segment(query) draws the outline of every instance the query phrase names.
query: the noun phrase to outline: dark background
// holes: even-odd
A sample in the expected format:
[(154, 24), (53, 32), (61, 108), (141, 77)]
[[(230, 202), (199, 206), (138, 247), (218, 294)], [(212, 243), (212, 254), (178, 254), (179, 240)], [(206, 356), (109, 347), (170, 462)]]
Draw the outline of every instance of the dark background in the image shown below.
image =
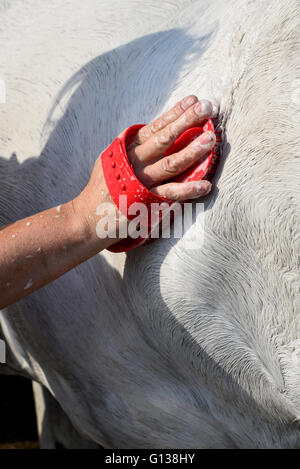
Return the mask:
[(36, 424), (36, 420), (31, 381), (21, 377), (9, 376), (0, 376), (0, 449), (9, 448), (33, 448), (38, 447), (37, 439), (38, 440)]

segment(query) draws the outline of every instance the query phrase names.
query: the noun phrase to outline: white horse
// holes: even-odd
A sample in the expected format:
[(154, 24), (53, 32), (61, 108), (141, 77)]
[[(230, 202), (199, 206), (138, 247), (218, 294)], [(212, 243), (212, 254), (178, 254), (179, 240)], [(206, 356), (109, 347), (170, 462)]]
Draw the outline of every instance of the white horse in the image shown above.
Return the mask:
[[(6, 92), (0, 108), (0, 224), (4, 224), (74, 198), (87, 182), (94, 163), (101, 151), (128, 125), (151, 121), (183, 96), (191, 93), (219, 102), (224, 141), (221, 163), (214, 181), (214, 189), (205, 201), (205, 211), (193, 224), (192, 235), (200, 243), (189, 250), (189, 231), (180, 239), (162, 239), (123, 255), (103, 252), (46, 287), (0, 313), (0, 335), (7, 345), (7, 366), (0, 365), (0, 372), (24, 374), (43, 386), (47, 401), (43, 432), (52, 432), (52, 444), (58, 441), (68, 447), (101, 445), (107, 448), (272, 448), (300, 447), (299, 199), (300, 97), (300, 3), (296, 0), (161, 0), (103, 0), (73, 1), (1, 0), (1, 41), (0, 76)], [(59, 415), (51, 428), (51, 409)], [(199, 241), (204, 226), (204, 243)]]

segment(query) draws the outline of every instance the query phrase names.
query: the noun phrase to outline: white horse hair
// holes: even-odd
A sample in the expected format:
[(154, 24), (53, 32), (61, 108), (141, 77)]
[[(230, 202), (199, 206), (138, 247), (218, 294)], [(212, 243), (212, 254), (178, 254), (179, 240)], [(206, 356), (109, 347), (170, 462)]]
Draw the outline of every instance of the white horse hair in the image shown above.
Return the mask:
[(103, 252), (56, 281), (0, 313), (0, 337), (7, 342), (7, 366), (0, 365), (0, 372), (15, 372), (29, 377), (42, 385), (50, 400), (52, 396), (79, 440), (111, 448), (300, 448), (300, 343), (299, 280), (300, 16), (300, 3), (296, 0), (160, 0), (103, 0), (73, 1), (1, 0), (1, 40), (0, 77), (6, 85), (6, 103), (0, 104), (0, 225), (68, 201), (85, 187), (97, 156), (124, 128), (135, 123), (150, 122), (187, 93), (210, 99), (220, 105), (220, 125), (224, 134), (222, 160), (214, 180), (214, 190), (205, 200), (205, 213), (193, 224), (193, 236), (199, 236), (204, 225), (204, 245), (191, 251), (186, 234), (179, 240), (164, 239), (121, 255)]

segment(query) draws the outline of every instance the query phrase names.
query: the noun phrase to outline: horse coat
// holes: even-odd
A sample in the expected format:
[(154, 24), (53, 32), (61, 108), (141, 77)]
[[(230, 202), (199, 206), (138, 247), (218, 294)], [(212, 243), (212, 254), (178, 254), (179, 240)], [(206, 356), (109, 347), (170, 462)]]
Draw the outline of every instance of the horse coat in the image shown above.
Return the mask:
[[(204, 199), (204, 212), (181, 239), (163, 239), (125, 254), (100, 253), (61, 278), (0, 313), (0, 335), (7, 345), (7, 366), (0, 365), (0, 372), (17, 372), (41, 384), (56, 401), (80, 437), (108, 448), (255, 448), (300, 447), (299, 195), (300, 101), (300, 5), (298, 0), (239, 0), (115, 1), (97, 0), (42, 3), (35, 0), (2, 0), (0, 77), (6, 100), (0, 104), (0, 224), (4, 225), (31, 214), (73, 199), (85, 186), (97, 157), (127, 125), (151, 121), (182, 97), (190, 93), (218, 102), (224, 139), (221, 162), (214, 180), (214, 191)], [(189, 236), (196, 240), (190, 249)]]

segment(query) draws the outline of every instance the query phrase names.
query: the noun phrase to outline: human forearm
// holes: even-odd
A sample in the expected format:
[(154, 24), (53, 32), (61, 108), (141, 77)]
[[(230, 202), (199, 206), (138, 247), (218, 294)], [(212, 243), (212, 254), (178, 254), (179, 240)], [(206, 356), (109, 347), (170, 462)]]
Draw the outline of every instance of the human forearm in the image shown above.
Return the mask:
[[(0, 309), (5, 307), (57, 278), (84, 261), (106, 248), (119, 241), (118, 232), (125, 236), (123, 228), (127, 227), (128, 219), (117, 210), (106, 184), (100, 156), (96, 162), (88, 184), (78, 197), (70, 202), (16, 222), (0, 230)], [(200, 102), (192, 95), (185, 98), (155, 121), (141, 128), (126, 150), (135, 175), (141, 183), (155, 194), (176, 201), (190, 200), (208, 194), (211, 188), (210, 182), (204, 180), (185, 182), (167, 182), (173, 177), (179, 175), (209, 153), (215, 143), (215, 135), (211, 132), (200, 132), (182, 149), (165, 157), (165, 152), (183, 132), (202, 123), (211, 116), (213, 110), (211, 103), (205, 100)], [(111, 206), (109, 223), (107, 217), (101, 220), (104, 207)], [(116, 179), (122, 178), (120, 173)]]
[(113, 243), (111, 239), (99, 239), (76, 211), (77, 199), (68, 203), (37, 214), (4, 227), (0, 232), (0, 309), (54, 280), (74, 267)]

